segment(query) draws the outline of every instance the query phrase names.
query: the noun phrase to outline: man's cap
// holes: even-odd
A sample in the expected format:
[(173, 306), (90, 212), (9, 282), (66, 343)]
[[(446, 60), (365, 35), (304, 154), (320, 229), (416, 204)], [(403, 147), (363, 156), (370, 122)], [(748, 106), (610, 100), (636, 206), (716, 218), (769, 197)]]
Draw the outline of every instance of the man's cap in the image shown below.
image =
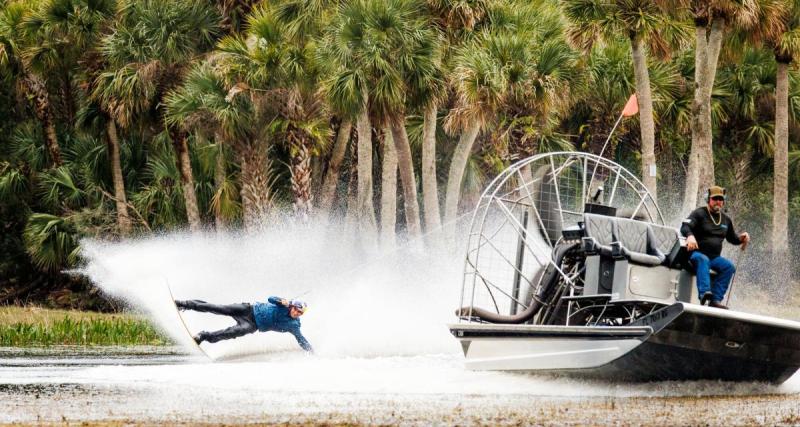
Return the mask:
[(293, 307), (297, 309), (302, 312), (304, 312), (307, 308), (307, 304), (303, 301), (294, 299), (296, 300), (290, 300), (289, 305), (291, 307)]
[(717, 186), (713, 186), (709, 188), (709, 199), (711, 199), (715, 197), (722, 197), (724, 200), (726, 197), (726, 191), (723, 187)]

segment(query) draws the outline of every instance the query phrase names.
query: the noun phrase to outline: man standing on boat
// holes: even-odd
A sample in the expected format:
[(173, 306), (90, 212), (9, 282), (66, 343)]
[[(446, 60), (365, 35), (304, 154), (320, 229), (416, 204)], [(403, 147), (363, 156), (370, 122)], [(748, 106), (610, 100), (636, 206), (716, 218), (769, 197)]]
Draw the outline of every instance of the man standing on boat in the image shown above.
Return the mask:
[[(699, 297), (701, 305), (707, 304), (712, 307), (728, 309), (722, 302), (735, 272), (735, 266), (731, 261), (721, 256), (723, 240), (735, 245), (742, 245), (742, 251), (750, 241), (750, 235), (746, 232), (737, 235), (734, 229), (732, 220), (722, 212), (726, 197), (726, 190), (718, 186), (712, 186), (706, 194), (707, 205), (694, 210), (683, 222), (681, 228), (682, 235), (686, 237), (686, 247), (690, 254), (689, 261), (695, 271)], [(711, 269), (717, 273), (713, 280), (710, 276)]]
[(214, 343), (223, 340), (235, 338), (258, 331), (264, 332), (271, 331), (291, 333), (304, 351), (313, 352), (313, 348), (300, 331), (300, 322), (299, 317), (303, 315), (307, 307), (305, 302), (298, 300), (289, 300), (277, 297), (271, 295), (266, 303), (248, 303), (221, 305), (212, 304), (199, 300), (175, 301), (175, 305), (181, 310), (191, 310), (229, 316), (235, 320), (237, 324), (226, 329), (211, 332), (203, 331), (197, 334), (194, 338), (198, 345), (204, 341)]

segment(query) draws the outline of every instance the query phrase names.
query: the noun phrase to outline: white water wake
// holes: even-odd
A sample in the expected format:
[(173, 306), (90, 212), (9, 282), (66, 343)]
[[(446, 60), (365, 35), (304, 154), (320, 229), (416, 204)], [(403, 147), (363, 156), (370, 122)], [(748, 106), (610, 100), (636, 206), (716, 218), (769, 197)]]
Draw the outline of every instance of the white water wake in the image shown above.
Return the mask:
[[(199, 299), (219, 304), (262, 301), (273, 295), (288, 298), (300, 296), (309, 303), (309, 310), (302, 318), (302, 330), (319, 355), (379, 356), (384, 355), (409, 355), (458, 352), (458, 344), (449, 334), (445, 324), (453, 320), (461, 284), (463, 257), (460, 253), (438, 253), (408, 245), (389, 251), (363, 251), (356, 239), (332, 228), (275, 226), (253, 234), (170, 234), (114, 243), (89, 240), (81, 243), (86, 264), (81, 270), (104, 292), (127, 303), (130, 308), (148, 314), (160, 328), (179, 342), (191, 344), (176, 318), (166, 290), (167, 282), (176, 299)], [(235, 340), (204, 346), (212, 357), (298, 348), (290, 334), (258, 333)], [(228, 317), (186, 312), (184, 317), (191, 332), (220, 329), (234, 324)]]

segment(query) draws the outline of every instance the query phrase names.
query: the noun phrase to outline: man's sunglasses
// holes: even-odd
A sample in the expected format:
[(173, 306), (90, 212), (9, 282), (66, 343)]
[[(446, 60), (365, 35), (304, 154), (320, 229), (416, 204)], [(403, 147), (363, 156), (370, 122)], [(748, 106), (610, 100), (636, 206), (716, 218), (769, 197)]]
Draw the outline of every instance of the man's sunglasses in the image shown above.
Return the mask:
[(721, 196), (716, 196), (718, 197), (713, 197), (710, 199), (717, 201), (724, 201), (725, 199), (725, 198)]

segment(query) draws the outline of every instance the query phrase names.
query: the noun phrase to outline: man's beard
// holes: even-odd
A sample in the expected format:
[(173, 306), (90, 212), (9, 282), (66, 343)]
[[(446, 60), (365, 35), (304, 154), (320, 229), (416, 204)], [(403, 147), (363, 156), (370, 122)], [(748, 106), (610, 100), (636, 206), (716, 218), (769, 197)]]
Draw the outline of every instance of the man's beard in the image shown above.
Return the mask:
[(711, 211), (716, 214), (721, 212), (721, 207), (717, 205), (713, 206), (711, 206)]

